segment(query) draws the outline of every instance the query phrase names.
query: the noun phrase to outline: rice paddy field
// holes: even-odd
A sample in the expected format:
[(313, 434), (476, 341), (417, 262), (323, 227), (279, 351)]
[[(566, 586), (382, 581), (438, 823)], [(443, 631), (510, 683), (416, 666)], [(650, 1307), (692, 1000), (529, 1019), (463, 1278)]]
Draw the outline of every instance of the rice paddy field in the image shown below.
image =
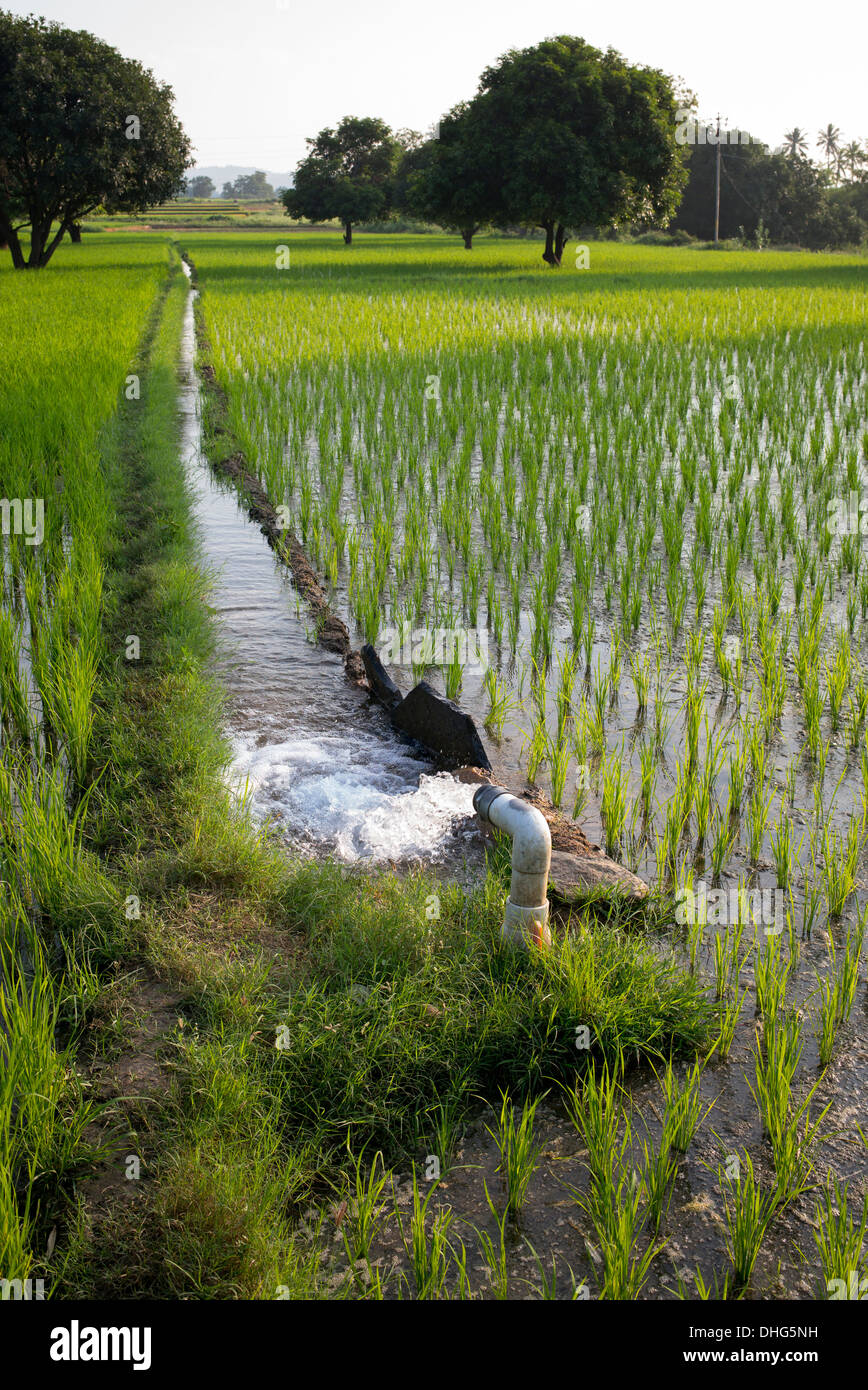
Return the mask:
[(278, 269), (271, 238), (236, 244), (220, 237), (185, 244), (199, 271), (216, 375), (230, 398), (232, 432), (303, 540), (360, 639), (402, 646), (404, 683), (427, 670), (424, 635), (440, 629), (483, 633), (489, 663), (446, 662), (434, 679), (485, 724), (498, 770), (542, 784), (556, 803), (592, 821), (610, 849), (662, 886), (697, 872), (769, 875), (780, 888), (808, 889), (809, 913), (841, 910), (854, 888), (868, 784), (864, 737), (868, 698), (864, 643), (868, 593), (859, 505), (866, 467), (865, 263), (838, 257), (731, 254), (595, 245), (591, 269), (550, 277), (526, 245), (481, 242), (474, 257), (423, 238), (370, 238), (349, 267), (324, 239), (294, 241), (290, 268)]
[[(36, 276), (0, 271), (0, 325), (10, 364), (0, 397), (0, 494), (42, 502), (43, 537), (4, 524), (0, 712), (0, 1278), (45, 1280), (50, 1298), (768, 1300), (863, 1298), (868, 1287), (868, 1024), (864, 948), (868, 903), (868, 569), (861, 508), (868, 466), (865, 258), (591, 244), (587, 268), (545, 269), (536, 242), (479, 238), (470, 255), (448, 237), (309, 234), (127, 231), (84, 238)], [(560, 919), (551, 952), (512, 953), (499, 942), (509, 847), (496, 843), (473, 883), (448, 863), (368, 869), (297, 857), (290, 837), (233, 795), (213, 593), (178, 414), (178, 368), (187, 295), (178, 253), (194, 267), (201, 355), (224, 395), (219, 433), (205, 408), (204, 454), (240, 450), (304, 547), (355, 644), (374, 642), (404, 689), (424, 676), (477, 720), (499, 782), (538, 787), (650, 887), (645, 907), (595, 902)], [(436, 661), (443, 631), (467, 638), (467, 651)], [(312, 643), (298, 661), (327, 661)]]
[(0, 307), (5, 359), (0, 407), (0, 491), (26, 506), (21, 519), (4, 519), (2, 597), (0, 608), (0, 879), (0, 1266), (4, 1278), (27, 1278), (33, 1259), (32, 1247), (39, 1197), (48, 1180), (68, 1172), (76, 1159), (89, 1109), (63, 1040), (64, 1000), (87, 993), (87, 961), (70, 959), (67, 986), (58, 989), (56, 974), (66, 933), (109, 928), (119, 901), (82, 845), (81, 820), (90, 784), (91, 750), (99, 667), (106, 660), (103, 583), (111, 504), (100, 456), (101, 433), (116, 411), (120, 393), (134, 388), (129, 376), (169, 263), (169, 248), (153, 240), (93, 247), (86, 272), (62, 257), (52, 277), (0, 274)]

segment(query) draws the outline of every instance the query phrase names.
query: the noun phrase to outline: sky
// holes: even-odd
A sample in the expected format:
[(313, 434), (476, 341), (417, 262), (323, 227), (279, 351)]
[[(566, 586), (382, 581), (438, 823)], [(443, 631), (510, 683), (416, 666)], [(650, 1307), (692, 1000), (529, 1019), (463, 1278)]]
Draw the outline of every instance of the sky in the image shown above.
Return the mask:
[(865, 66), (868, 8), (864, 3), (824, 10), (805, 0), (784, 4), (761, 0), (723, 0), (716, 4), (668, 0), (611, 0), (595, 7), (568, 3), (549, 16), (529, 0), (248, 0), (35, 0), (31, 6), (0, 0), (17, 14), (34, 13), (76, 29), (86, 29), (142, 63), (174, 88), (177, 113), (193, 143), (196, 165), (234, 164), (290, 170), (306, 154), (305, 138), (351, 114), (380, 117), (395, 129), (428, 130), (445, 110), (476, 92), (480, 73), (508, 49), (526, 47), (558, 33), (576, 34), (598, 48), (617, 48), (629, 62), (654, 66), (682, 79), (698, 96), (701, 116), (721, 115), (723, 124), (744, 129), (776, 148), (793, 124), (807, 129), (812, 145), (818, 130), (832, 121), (848, 140), (868, 140)]

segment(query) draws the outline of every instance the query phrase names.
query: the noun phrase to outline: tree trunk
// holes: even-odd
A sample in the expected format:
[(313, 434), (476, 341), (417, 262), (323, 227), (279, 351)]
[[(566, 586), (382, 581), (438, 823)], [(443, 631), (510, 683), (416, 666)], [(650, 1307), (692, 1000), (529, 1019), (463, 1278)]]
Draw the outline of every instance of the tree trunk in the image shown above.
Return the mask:
[(31, 236), (30, 251), (27, 265), (27, 269), (41, 268), (43, 261), (43, 256), (50, 225), (40, 221), (34, 221), (31, 225)]
[(345, 230), (343, 240), (346, 245), (352, 245), (352, 223), (348, 221), (345, 224)]
[(563, 224), (558, 223), (555, 241), (555, 261), (558, 267), (561, 265), (564, 248), (567, 240), (567, 230)]
[(461, 232), (464, 244), (464, 249), (468, 250), (472, 250), (472, 241), (475, 229), (476, 228), (471, 227), (467, 228), (463, 228)]
[(31, 225), (31, 244), (30, 253), (27, 264), (28, 269), (44, 268), (48, 263), (66, 232), (68, 225), (65, 221), (61, 221), (57, 231), (49, 241), (51, 229), (52, 217), (50, 215), (42, 219), (33, 221)]
[(555, 258), (554, 247), (554, 220), (542, 224), (546, 233), (546, 240), (545, 247), (542, 258), (546, 263), (552, 267), (556, 267), (557, 263)]
[(25, 263), (17, 232), (8, 219), (0, 217), (0, 249), (10, 249), (14, 268), (19, 269), (25, 268)]
[(67, 230), (69, 234), (72, 244), (81, 244), (82, 240), (82, 233), (81, 224), (70, 222), (65, 224)]

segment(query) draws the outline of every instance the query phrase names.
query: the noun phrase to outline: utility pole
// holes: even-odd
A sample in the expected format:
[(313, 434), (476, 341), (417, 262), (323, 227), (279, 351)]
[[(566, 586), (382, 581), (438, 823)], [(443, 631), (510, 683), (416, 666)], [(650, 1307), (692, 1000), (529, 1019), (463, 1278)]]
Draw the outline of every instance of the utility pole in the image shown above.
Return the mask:
[(720, 115), (718, 112), (717, 121), (716, 168), (715, 189), (714, 243), (718, 245), (719, 239), (720, 184), (721, 163), (720, 142)]

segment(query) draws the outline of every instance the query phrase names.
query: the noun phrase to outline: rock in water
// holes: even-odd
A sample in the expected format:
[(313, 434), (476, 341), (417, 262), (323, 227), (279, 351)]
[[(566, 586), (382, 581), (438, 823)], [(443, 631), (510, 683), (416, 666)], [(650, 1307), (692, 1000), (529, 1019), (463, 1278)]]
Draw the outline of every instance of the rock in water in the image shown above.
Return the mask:
[(455, 768), (468, 765), (487, 770), (491, 770), (491, 765), (472, 718), (451, 701), (441, 696), (426, 682), (422, 680), (391, 712), (391, 720), (394, 728), (412, 738), (432, 752), (448, 767)]
[(551, 854), (550, 883), (552, 895), (566, 902), (574, 902), (606, 892), (637, 899), (647, 897), (648, 889), (644, 882), (631, 872), (601, 853), (583, 854), (553, 849)]
[(393, 710), (402, 700), (402, 692), (386, 671), (372, 644), (365, 644), (361, 649), (361, 655), (367, 680), (372, 693), (387, 709)]

